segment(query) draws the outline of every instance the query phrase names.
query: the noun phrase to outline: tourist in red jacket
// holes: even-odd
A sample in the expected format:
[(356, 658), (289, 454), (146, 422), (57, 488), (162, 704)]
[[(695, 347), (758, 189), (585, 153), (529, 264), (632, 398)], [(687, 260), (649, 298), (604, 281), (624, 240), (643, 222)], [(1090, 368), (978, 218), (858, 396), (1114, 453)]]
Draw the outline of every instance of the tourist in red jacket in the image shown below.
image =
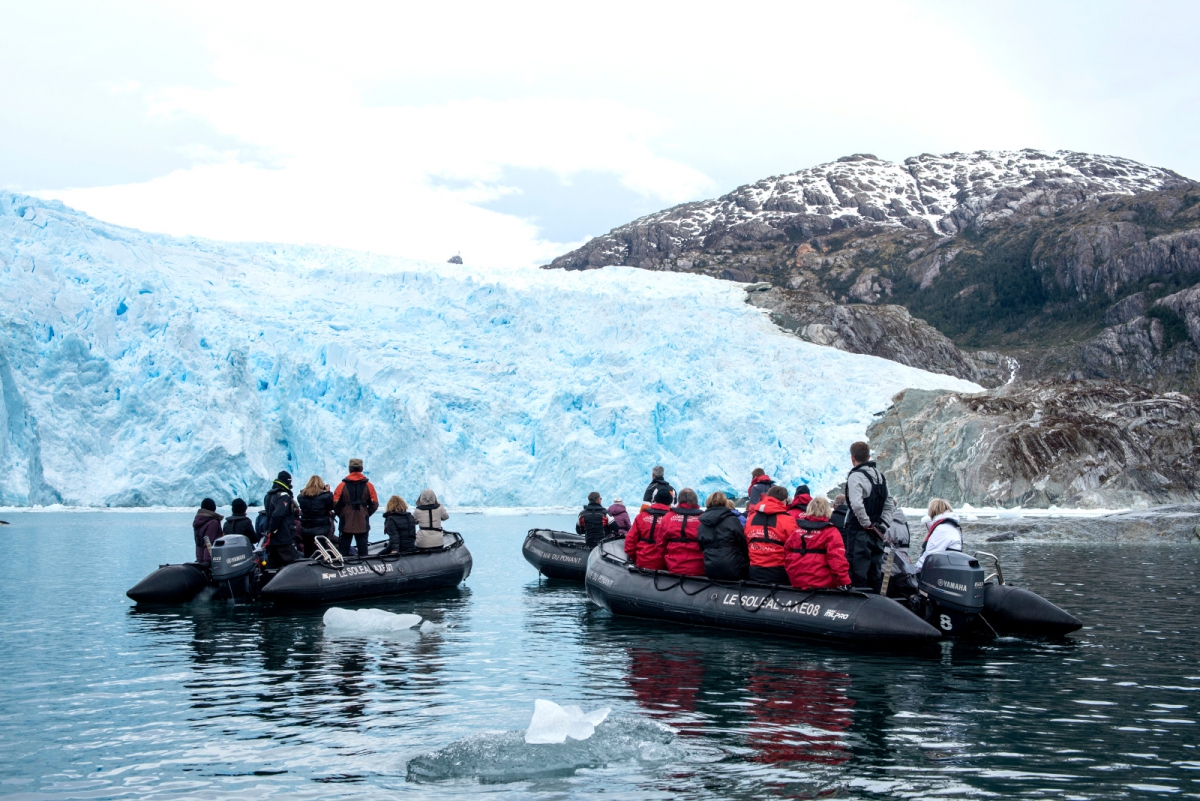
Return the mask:
[(828, 500), (819, 496), (810, 502), (803, 517), (797, 523), (798, 529), (788, 537), (785, 550), (785, 567), (792, 586), (801, 589), (820, 589), (850, 586), (849, 568), (841, 534), (828, 520), (833, 510)]
[(794, 497), (788, 506), (788, 513), (794, 518), (798, 520), (803, 516), (808, 505), (812, 499), (809, 487), (805, 484), (800, 484), (796, 489)]
[(698, 535), (700, 525), (699, 518), (702, 512), (698, 504), (698, 496), (694, 489), (685, 488), (678, 494), (679, 504), (665, 516), (661, 525), (665, 544), (665, 559), (668, 570), (675, 575), (700, 576), (705, 575), (703, 554), (699, 546)]
[(665, 488), (659, 488), (656, 492), (653, 503), (636, 517), (625, 539), (625, 553), (639, 568), (659, 570), (666, 570), (663, 518), (671, 511), (672, 492)]
[(745, 530), (749, 550), (750, 566), (748, 573), (749, 580), (764, 583), (790, 585), (784, 562), (784, 548), (789, 537), (796, 529), (797, 523), (787, 512), (788, 495), (786, 488), (776, 485), (769, 488), (761, 502), (747, 508), (747, 519)]

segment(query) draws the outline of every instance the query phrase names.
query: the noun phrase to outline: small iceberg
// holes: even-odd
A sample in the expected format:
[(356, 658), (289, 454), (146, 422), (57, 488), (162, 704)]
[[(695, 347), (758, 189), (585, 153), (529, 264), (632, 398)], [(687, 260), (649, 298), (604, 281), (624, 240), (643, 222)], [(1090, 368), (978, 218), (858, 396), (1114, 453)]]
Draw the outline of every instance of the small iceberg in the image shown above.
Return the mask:
[(327, 610), (322, 619), (327, 633), (339, 636), (358, 636), (385, 635), (409, 632), (423, 622), (421, 616), (413, 614), (398, 614), (375, 608), (352, 610), (334, 607)]
[(585, 714), (579, 706), (563, 707), (552, 701), (536, 699), (534, 712), (524, 738), (525, 742), (531, 744), (554, 744), (563, 743), (569, 737), (575, 740), (586, 740), (592, 736), (596, 727), (606, 719), (612, 710), (607, 707)]

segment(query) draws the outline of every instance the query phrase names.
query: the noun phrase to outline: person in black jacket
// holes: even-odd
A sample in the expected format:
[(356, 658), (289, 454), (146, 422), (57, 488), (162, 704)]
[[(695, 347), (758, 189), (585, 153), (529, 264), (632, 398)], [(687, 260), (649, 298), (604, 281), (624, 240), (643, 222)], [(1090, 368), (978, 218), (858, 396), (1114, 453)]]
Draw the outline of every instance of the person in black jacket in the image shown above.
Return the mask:
[(296, 499), (299, 511), (303, 552), (308, 557), (312, 557), (316, 551), (315, 540), (317, 536), (331, 537), (333, 532), (333, 513), (334, 503), (333, 494), (328, 484), (318, 475), (312, 475)]
[(597, 492), (591, 492), (588, 496), (588, 504), (584, 507), (577, 520), (576, 533), (585, 537), (585, 544), (589, 549), (609, 537), (616, 535), (616, 525), (609, 520), (607, 510), (601, 503), (601, 495)]
[(265, 496), (263, 506), (267, 513), (267, 521), (268, 543), (266, 547), (268, 568), (274, 569), (280, 568), (303, 557), (295, 547), (296, 533), (297, 508), (292, 492), (292, 478), (289, 472), (281, 470), (272, 486)]
[(222, 528), (222, 534), (226, 536), (233, 535), (245, 535), (252, 544), (256, 544), (259, 538), (254, 529), (253, 523), (246, 514), (247, 510), (247, 504), (243, 499), (237, 498), (232, 501), (232, 514), (225, 519)]
[(670, 492), (672, 497), (673, 503), (675, 495), (675, 489), (664, 479), (664, 468), (660, 465), (654, 467), (652, 471), (652, 479), (645, 491), (643, 499), (643, 503), (653, 503), (657, 492), (660, 488), (664, 488)]
[(406, 501), (400, 496), (394, 495), (388, 500), (384, 514), (385, 532), (388, 538), (388, 544), (382, 553), (407, 553), (417, 550), (415, 545), (417, 524), (414, 516), (409, 512)]
[(749, 567), (748, 545), (743, 526), (735, 509), (729, 508), (727, 496), (721, 492), (714, 492), (706, 500), (706, 510), (699, 519), (698, 541), (703, 554), (706, 576), (712, 579), (737, 581), (746, 579)]

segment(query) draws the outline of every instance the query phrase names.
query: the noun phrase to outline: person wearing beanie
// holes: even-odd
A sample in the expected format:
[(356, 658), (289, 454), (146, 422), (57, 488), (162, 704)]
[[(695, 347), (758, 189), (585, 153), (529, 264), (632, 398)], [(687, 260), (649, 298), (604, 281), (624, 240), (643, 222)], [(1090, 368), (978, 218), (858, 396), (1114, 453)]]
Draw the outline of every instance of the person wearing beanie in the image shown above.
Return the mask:
[(810, 489), (807, 484), (800, 484), (796, 488), (794, 497), (788, 506), (788, 513), (794, 518), (798, 520), (802, 518), (806, 512), (808, 505), (812, 500)]
[(666, 570), (664, 534), (661, 528), (664, 516), (670, 513), (674, 495), (669, 486), (660, 486), (656, 489), (652, 504), (635, 518), (625, 540), (625, 551), (630, 561), (640, 568), (652, 570)]
[(349, 473), (338, 485), (333, 494), (333, 510), (339, 521), (339, 550), (344, 556), (349, 554), (352, 540), (357, 544), (357, 556), (364, 557), (368, 556), (368, 543), (370, 527), (369, 519), (379, 508), (378, 496), (375, 488), (363, 473), (363, 460), (353, 457), (349, 462)]
[(232, 501), (232, 514), (225, 519), (222, 529), (222, 534), (226, 536), (233, 535), (242, 535), (247, 537), (252, 544), (256, 544), (259, 538), (254, 529), (253, 523), (247, 515), (247, 504), (243, 499), (237, 498)]
[(627, 534), (631, 527), (631, 519), (621, 497), (617, 497), (607, 511), (613, 522), (617, 528), (617, 534), (623, 536)]
[(216, 512), (215, 502), (210, 498), (204, 498), (192, 523), (196, 550), (196, 562), (202, 565), (211, 565), (211, 544), (220, 537), (222, 516)]
[(266, 543), (267, 565), (269, 569), (277, 569), (303, 557), (296, 548), (298, 509), (292, 493), (292, 477), (288, 471), (284, 470), (279, 473), (270, 490), (264, 498), (263, 507), (266, 514)]

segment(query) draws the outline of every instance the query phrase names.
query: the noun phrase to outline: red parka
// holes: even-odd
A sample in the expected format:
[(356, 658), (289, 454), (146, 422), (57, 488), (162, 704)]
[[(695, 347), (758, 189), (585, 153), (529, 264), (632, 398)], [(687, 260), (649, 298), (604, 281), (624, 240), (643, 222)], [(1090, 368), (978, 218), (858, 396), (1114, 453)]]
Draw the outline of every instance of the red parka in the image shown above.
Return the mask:
[(747, 509), (747, 521), (745, 525), (745, 532), (748, 544), (751, 567), (780, 567), (784, 565), (784, 548), (789, 536), (796, 530), (796, 521), (788, 513), (786, 506), (775, 497), (765, 496), (763, 500)]
[(663, 518), (672, 511), (668, 505), (654, 503), (647, 510), (638, 514), (625, 538), (625, 553), (639, 568), (666, 570)]
[(672, 574), (692, 576), (705, 576), (704, 560), (697, 536), (700, 526), (699, 517), (703, 512), (698, 506), (680, 504), (664, 517), (661, 527), (666, 545), (665, 558), (667, 568)]
[(794, 497), (788, 507), (788, 513), (794, 518), (798, 520), (805, 515), (807, 507), (812, 499), (811, 495), (807, 493), (803, 493)]
[(785, 567), (793, 587), (804, 589), (833, 588), (850, 584), (849, 569), (841, 533), (825, 518), (805, 518), (798, 521), (798, 528), (786, 541)]

